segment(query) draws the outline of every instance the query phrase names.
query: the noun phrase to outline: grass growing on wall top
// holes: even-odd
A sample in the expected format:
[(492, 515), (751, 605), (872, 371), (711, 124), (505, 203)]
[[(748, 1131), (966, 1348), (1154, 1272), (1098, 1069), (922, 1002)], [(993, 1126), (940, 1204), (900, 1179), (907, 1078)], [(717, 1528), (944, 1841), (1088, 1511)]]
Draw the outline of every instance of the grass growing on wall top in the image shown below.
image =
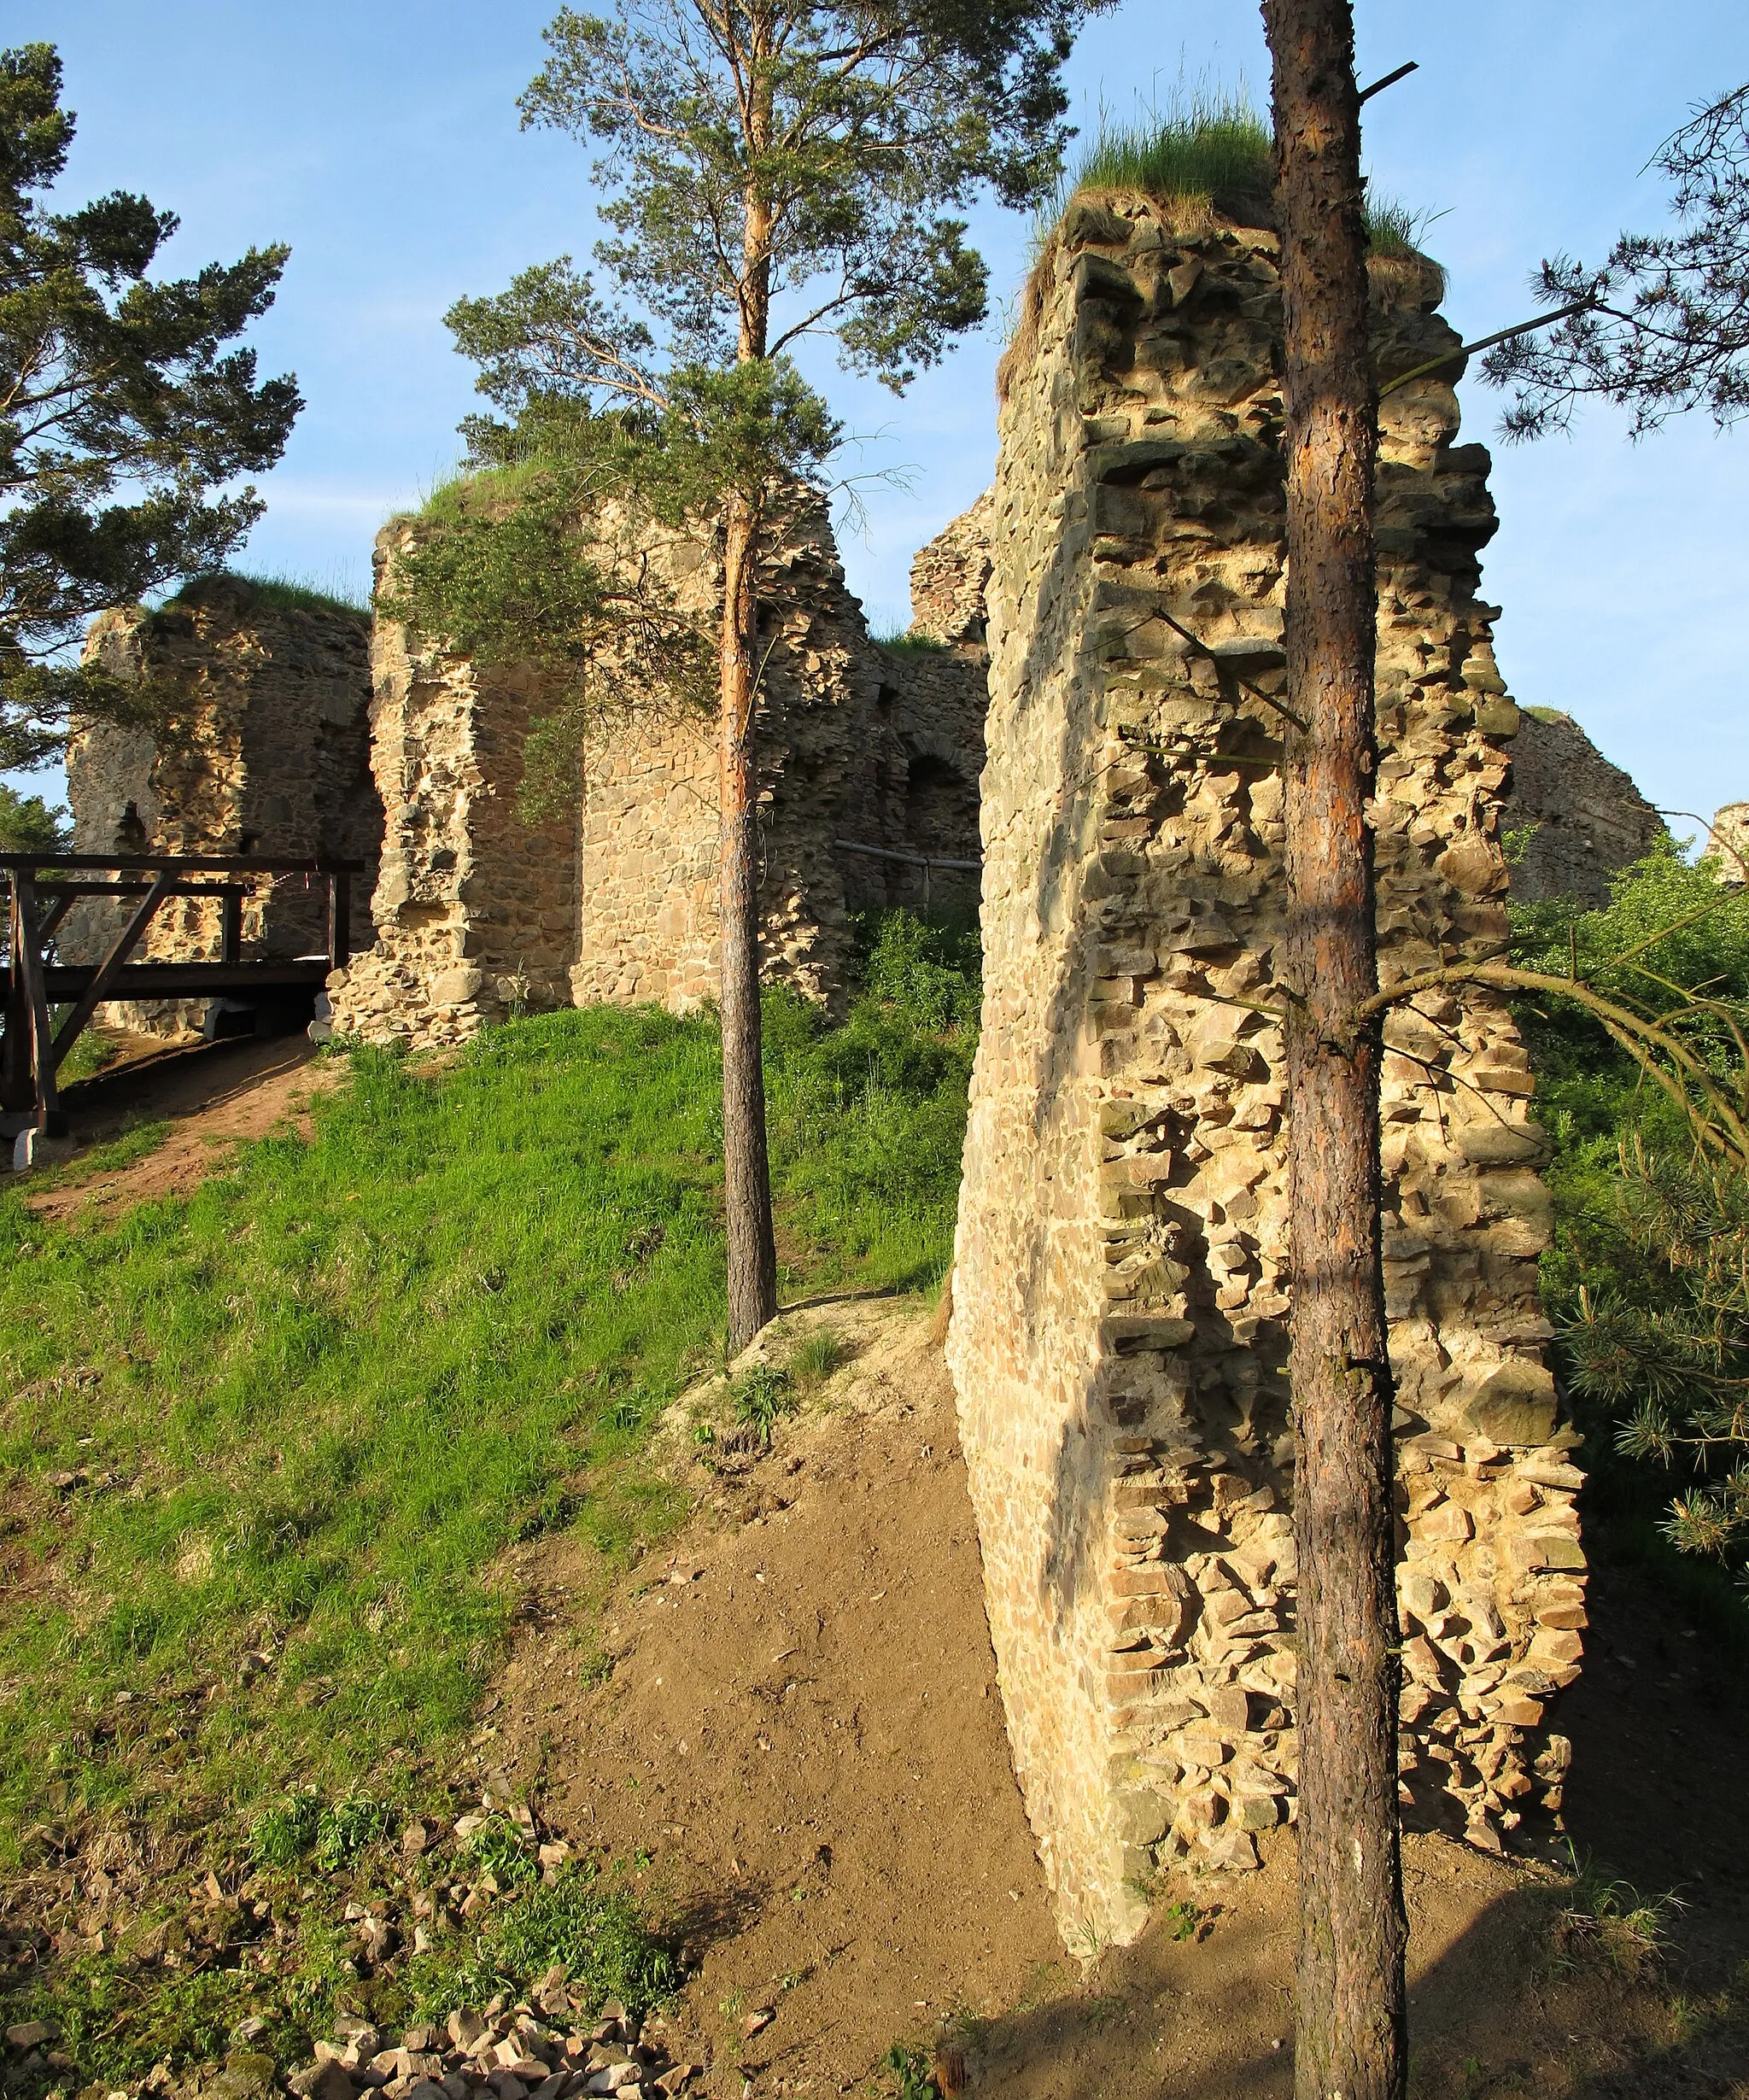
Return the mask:
[[(261, 602), (278, 610), (294, 610), (369, 617), (370, 605), (343, 590), (336, 590), (284, 572), (254, 572), (235, 570), (216, 572), (247, 585)], [(166, 602), (174, 605), (183, 594), (180, 591)], [(202, 577), (190, 579), (190, 584), (210, 580)]]
[(1104, 119), (1066, 186), (1064, 202), (1074, 195), (1104, 190), (1126, 190), (1207, 207), (1216, 196), (1229, 195), (1267, 201), (1273, 185), (1272, 137), (1269, 126), (1240, 92), (1202, 93), (1174, 98), (1163, 115), (1149, 112), (1128, 124)]
[[(1075, 196), (1129, 192), (1155, 197), (1185, 212), (1202, 214), (1220, 204), (1267, 208), (1273, 189), (1273, 145), (1272, 126), (1242, 91), (1201, 91), (1174, 95), (1163, 114), (1149, 108), (1130, 123), (1105, 117), (1043, 223), (1053, 225)], [(1369, 194), (1365, 217), (1369, 243), (1380, 254), (1416, 254), (1428, 219), (1395, 201)]]
[[(360, 1051), (347, 1085), (316, 1103), (314, 1136), (266, 1139), (192, 1196), (67, 1227), (36, 1219), (15, 1192), (0, 1197), (0, 1464), (9, 1518), (0, 1620), (0, 1863), (36, 1820), (126, 1810), (195, 1830), (240, 1816), (290, 1784), (392, 1792), (415, 1758), (454, 1737), (503, 1649), (512, 1603), (494, 1569), (512, 1542), (569, 1530), (596, 1553), (601, 1571), (674, 1518), (675, 1493), (641, 1458), (660, 1409), (722, 1350), (720, 1046), (712, 1019), (599, 1009), (537, 1016), (489, 1031), (442, 1070)], [(768, 1083), (786, 1295), (827, 1285), (926, 1287), (949, 1260), (975, 1017), (975, 960), (900, 914), (872, 930), (866, 992), (839, 1028), (788, 996), (768, 994)]]

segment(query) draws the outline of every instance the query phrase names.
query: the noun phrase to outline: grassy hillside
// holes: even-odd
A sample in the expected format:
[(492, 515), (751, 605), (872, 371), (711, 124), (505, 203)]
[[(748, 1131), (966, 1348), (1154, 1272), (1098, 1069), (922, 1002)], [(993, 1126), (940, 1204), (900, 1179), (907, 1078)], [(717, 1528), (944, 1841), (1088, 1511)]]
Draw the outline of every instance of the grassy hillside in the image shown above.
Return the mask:
[[(509, 1605), (493, 1565), (511, 1541), (568, 1526), (594, 1543), (603, 1566), (671, 1519), (670, 1494), (638, 1455), (660, 1409), (723, 1346), (718, 1042), (711, 1020), (598, 1009), (530, 1018), (488, 1032), (442, 1070), (360, 1051), (348, 1085), (317, 1104), (314, 1138), (265, 1141), (194, 1196), (67, 1229), (43, 1224), (14, 1193), (0, 1202), (0, 1464), (7, 1477), (6, 1603), (0, 1609), (0, 1847), (9, 1857), (44, 1815), (246, 1822), (257, 1804), (295, 1782), (333, 1793), (453, 1737), (502, 1647)], [(874, 945), (866, 992), (845, 1026), (828, 1030), (800, 1003), (774, 994), (767, 1006), (774, 1164), (788, 1295), (832, 1284), (928, 1286), (947, 1263), (973, 1033), (975, 973), (941, 936), (899, 916)]]

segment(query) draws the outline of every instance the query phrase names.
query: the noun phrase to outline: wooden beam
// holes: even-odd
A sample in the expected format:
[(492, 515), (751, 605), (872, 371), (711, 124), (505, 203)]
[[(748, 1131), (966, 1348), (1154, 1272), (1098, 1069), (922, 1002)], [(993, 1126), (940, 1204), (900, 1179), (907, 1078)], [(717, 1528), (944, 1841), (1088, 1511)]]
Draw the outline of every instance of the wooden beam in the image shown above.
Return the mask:
[(108, 997), (127, 958), (143, 935), (150, 921), (173, 883), (173, 877), (166, 872), (155, 881), (75, 1003), (56, 1037), (51, 1051), (52, 1067), (56, 1072), (98, 1004)]
[(30, 1054), (31, 1021), (22, 970), (15, 965), (22, 949), (16, 880), (11, 885), (9, 903), (9, 967), (7, 971), (4, 1038), (0, 1043), (0, 1110), (14, 1114), (29, 1108), (33, 1101)]
[(354, 874), (365, 872), (363, 862), (326, 856), (297, 857), (243, 854), (226, 855), (32, 854), (0, 852), (0, 870), (26, 874), (66, 870), (112, 870), (155, 873), (165, 870), (212, 873), (275, 873), (320, 875), (336, 871)]
[(31, 1052), (37, 1127), (49, 1134), (61, 1118), (60, 1104), (37, 912), (35, 884), (30, 874), (20, 871), (15, 877), (15, 961), (16, 972), (22, 980), (30, 1021)]
[(350, 952), (350, 875), (336, 869), (329, 875), (329, 946), (330, 964), (335, 970), (347, 968)]
[[(220, 961), (170, 961), (126, 964), (108, 992), (109, 999), (149, 1000), (174, 997), (207, 997), (223, 993), (320, 989), (331, 968), (326, 954), (289, 961), (246, 960), (231, 965)], [(92, 965), (45, 964), (43, 974), (49, 1002), (52, 1004), (73, 1003), (86, 991), (95, 970)], [(11, 971), (0, 966), (0, 998), (10, 987)]]

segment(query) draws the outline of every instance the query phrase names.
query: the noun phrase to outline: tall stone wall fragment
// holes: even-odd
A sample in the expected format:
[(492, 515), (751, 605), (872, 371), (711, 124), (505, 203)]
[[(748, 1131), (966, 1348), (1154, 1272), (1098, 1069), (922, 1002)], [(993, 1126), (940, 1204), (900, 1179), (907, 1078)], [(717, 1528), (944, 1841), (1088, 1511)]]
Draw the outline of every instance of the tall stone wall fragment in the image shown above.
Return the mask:
[[(355, 939), (365, 945), (383, 819), (370, 771), (368, 619), (363, 614), (276, 604), (244, 580), (221, 575), (195, 582), (159, 611), (132, 607), (101, 614), (87, 636), (85, 659), (131, 682), (149, 678), (167, 722), (163, 730), (102, 722), (78, 726), (68, 747), (67, 775), (77, 852), (241, 853), (360, 859), (367, 869), (357, 884)], [(243, 956), (282, 957), (322, 952), (325, 940), (326, 886), (284, 876), (255, 886), (243, 905)], [(143, 957), (214, 958), (219, 952), (219, 905), (184, 897), (161, 906), (143, 943)], [(70, 913), (59, 946), (70, 959), (95, 958), (122, 921), (126, 906), (92, 903)], [(173, 1031), (200, 1025), (207, 1002), (117, 1003), (115, 1015), (133, 1027)]]
[[(984, 1554), (990, 1619), (1017, 1768), (1067, 1938), (1124, 1940), (1139, 1929), (1154, 1875), (1175, 1864), (1240, 1869), (1296, 1810), (1284, 1064), (1274, 970), (1284, 921), (1279, 722), (1284, 564), (1276, 241), (1267, 231), (1216, 222), (1187, 236), (1158, 204), (1131, 197), (1074, 204), (1041, 260), (1009, 371), (991, 527), (990, 757), (983, 780), (985, 1013), (966, 1149), (949, 1352)], [(1399, 1408), (1405, 1794), (1498, 1848), (1534, 1799), (1559, 1805), (1564, 1742), (1544, 1734), (1548, 1698), (1576, 1675), (1585, 1610), (1571, 1445), (1543, 1360), (1535, 1266), (1550, 1222), (1526, 1056), (1501, 1001), (1472, 991), (1422, 998), (1391, 1018), (1384, 1082), (1385, 1266)], [(1379, 473), (1378, 863), (1383, 977), (1495, 948), (1506, 934), (1498, 810), (1518, 716), (1495, 670), (1477, 555), (1495, 527), (1483, 447), (1458, 445), (1454, 395), (1430, 379), (1389, 397)], [(1404, 370), (1454, 347), (1430, 266), (1376, 260), (1373, 313), (1382, 368)]]
[[(842, 995), (851, 949), (843, 877), (834, 846), (858, 739), (874, 702), (873, 664), (858, 602), (848, 593), (826, 518), (812, 505), (802, 508), (762, 562), (759, 646), (763, 673), (755, 734), (760, 808), (762, 974), (830, 1004)], [(577, 1003), (654, 999), (681, 1011), (717, 995), (718, 931), (717, 723), (708, 708), (692, 717), (634, 709), (586, 751), (582, 785), (583, 914), (571, 990)], [(721, 566), (714, 544), (667, 541), (661, 553), (678, 602), (690, 605), (705, 633), (714, 634), (721, 597)]]
[(1594, 908), (1608, 904), (1611, 877), (1651, 851), (1664, 832), (1664, 822), (1625, 771), (1606, 760), (1573, 717), (1553, 709), (1521, 710), (1519, 730), (1513, 742), (1512, 775), (1499, 826), (1503, 838), (1517, 852), (1510, 870), (1512, 895), (1530, 902), (1571, 895)]
[(987, 593), (991, 570), (991, 535), (994, 490), (987, 492), (914, 556), (910, 575), (912, 634), (946, 645), (983, 646), (986, 641)]
[(989, 659), (984, 643), (990, 562), (988, 533), (991, 497), (988, 492), (916, 554), (911, 570), (912, 625), (908, 635), (885, 646), (870, 645), (874, 701), (857, 743), (856, 771), (843, 818), (844, 837), (852, 850), (840, 850), (846, 896), (857, 909), (896, 908), (970, 917), (976, 911), (979, 882), (976, 869), (917, 865), (917, 858), (976, 863), (979, 854), (979, 785), (984, 763)]
[[(528, 728), (548, 705), (537, 679), (527, 672), (485, 670), (465, 656), (412, 641), (401, 623), (377, 619), (372, 635), (371, 763), (386, 818), (379, 878), (372, 905), (377, 945), (329, 981), (335, 1031), (371, 1041), (443, 1045), (464, 1041), (508, 1011), (568, 1003), (567, 971), (576, 945), (576, 828), (573, 816), (529, 825), (518, 812)], [(374, 551), (377, 581), (413, 529), (404, 518), (383, 528)]]

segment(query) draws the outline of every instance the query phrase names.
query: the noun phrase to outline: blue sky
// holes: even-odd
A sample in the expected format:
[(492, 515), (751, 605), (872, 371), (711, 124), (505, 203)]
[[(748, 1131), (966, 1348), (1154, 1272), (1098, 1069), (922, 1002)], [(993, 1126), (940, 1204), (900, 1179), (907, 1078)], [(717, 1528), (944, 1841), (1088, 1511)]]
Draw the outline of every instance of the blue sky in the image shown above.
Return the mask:
[[(363, 590), (376, 526), (430, 487), (455, 460), (454, 424), (472, 404), (471, 369), (452, 352), (440, 315), (458, 294), (494, 291), (524, 263), (588, 250), (594, 228), (585, 152), (553, 133), (519, 132), (514, 98), (539, 64), (548, 6), (524, 0), (10, 0), (6, 39), (57, 42), (80, 130), (61, 195), (70, 203), (115, 186), (142, 190), (184, 220), (168, 260), (186, 269), (273, 238), (294, 248), (277, 307), (253, 334), (266, 371), (295, 370), (308, 404), (282, 464), (261, 484), (270, 506), (243, 564)], [(1451, 275), (1447, 312), (1467, 338), (1527, 315), (1526, 274), (1551, 251), (1598, 256), (1621, 227), (1662, 221), (1662, 185), (1637, 171), (1692, 103), (1749, 79), (1749, 11), (1737, 0), (1471, 0), (1462, 8), (1359, 0), (1362, 78), (1415, 57), (1422, 70), (1369, 105), (1368, 163), (1379, 189), (1440, 217), (1426, 239)], [(1635, 447), (1607, 411), (1588, 411), (1573, 437), (1495, 452), (1501, 531), (1485, 555), (1484, 592), (1502, 607), (1500, 661), (1520, 701), (1567, 708), (1661, 806), (1703, 811), (1749, 794), (1748, 427), (1723, 437), (1692, 416)], [(869, 486), (865, 532), (844, 540), (849, 576), (877, 622), (903, 622), (910, 555), (987, 484), (993, 465), (998, 319), (903, 399), (832, 377), (834, 401), (863, 443), (863, 469), (909, 470), (907, 487)], [(1199, 77), (1266, 95), (1267, 57), (1250, 0), (1130, 0), (1087, 28), (1071, 65), (1076, 119), (1085, 130)], [(999, 299), (1011, 299), (1023, 273), (1028, 227), (992, 208), (975, 222)], [(1463, 389), (1467, 436), (1492, 441), (1500, 399), (1475, 382)]]

